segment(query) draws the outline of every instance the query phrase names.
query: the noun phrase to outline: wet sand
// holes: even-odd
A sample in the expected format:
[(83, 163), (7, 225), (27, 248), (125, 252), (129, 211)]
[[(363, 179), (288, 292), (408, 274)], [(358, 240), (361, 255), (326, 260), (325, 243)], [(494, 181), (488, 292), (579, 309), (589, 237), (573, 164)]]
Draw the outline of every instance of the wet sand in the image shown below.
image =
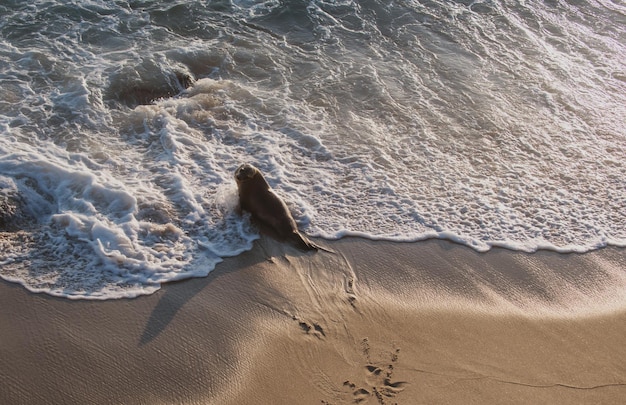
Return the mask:
[(304, 253), (263, 238), (252, 251), (224, 261), (207, 277), (167, 284), (153, 296), (107, 301), (74, 301), (29, 292), (19, 285), (0, 281), (0, 404), (462, 404), (510, 403), (529, 404), (620, 403), (626, 396), (626, 249), (609, 248), (586, 254), (560, 254), (545, 251), (529, 254), (497, 249), (482, 254), (460, 245), (437, 240), (406, 244), (347, 238), (335, 242), (319, 241), (337, 253)]

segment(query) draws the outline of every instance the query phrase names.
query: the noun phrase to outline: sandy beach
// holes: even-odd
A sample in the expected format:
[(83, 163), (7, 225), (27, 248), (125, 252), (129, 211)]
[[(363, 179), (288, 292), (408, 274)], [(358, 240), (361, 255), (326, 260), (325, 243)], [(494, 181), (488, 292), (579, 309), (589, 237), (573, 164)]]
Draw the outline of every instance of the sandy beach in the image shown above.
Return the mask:
[(561, 254), (545, 251), (529, 254), (498, 249), (483, 253), (439, 239), (407, 244), (346, 238), (335, 242), (319, 241), (336, 252), (304, 253), (267, 239), (258, 240), (253, 250), (221, 262), (209, 276), (167, 284), (155, 294), (134, 299), (99, 301), (75, 301), (31, 293), (18, 284), (0, 282), (0, 404), (475, 404), (618, 404), (626, 395), (626, 249), (608, 248), (585, 254)]

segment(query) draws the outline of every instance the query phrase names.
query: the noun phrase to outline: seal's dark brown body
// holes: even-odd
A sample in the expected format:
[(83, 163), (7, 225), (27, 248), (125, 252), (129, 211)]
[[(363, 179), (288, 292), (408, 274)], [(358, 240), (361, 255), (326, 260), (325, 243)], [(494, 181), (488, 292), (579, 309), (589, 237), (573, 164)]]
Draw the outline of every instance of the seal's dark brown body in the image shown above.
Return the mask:
[(254, 221), (258, 223), (261, 229), (277, 239), (291, 242), (297, 247), (303, 250), (317, 250), (319, 247), (310, 241), (298, 231), (297, 226), (287, 206), (282, 199), (275, 194), (259, 170), (250, 164), (243, 164), (234, 172), (238, 188), (240, 208), (250, 213)]

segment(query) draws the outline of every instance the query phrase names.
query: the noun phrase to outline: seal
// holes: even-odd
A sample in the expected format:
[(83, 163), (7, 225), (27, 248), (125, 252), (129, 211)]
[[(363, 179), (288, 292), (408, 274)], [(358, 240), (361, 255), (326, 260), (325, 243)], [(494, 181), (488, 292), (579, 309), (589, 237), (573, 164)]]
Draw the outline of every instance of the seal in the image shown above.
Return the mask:
[(298, 231), (297, 226), (286, 204), (272, 189), (260, 171), (252, 165), (246, 163), (239, 166), (235, 172), (235, 179), (238, 187), (239, 201), (239, 208), (250, 213), (253, 220), (258, 224), (262, 231), (279, 240), (289, 242), (298, 248), (305, 251), (324, 249), (312, 242)]

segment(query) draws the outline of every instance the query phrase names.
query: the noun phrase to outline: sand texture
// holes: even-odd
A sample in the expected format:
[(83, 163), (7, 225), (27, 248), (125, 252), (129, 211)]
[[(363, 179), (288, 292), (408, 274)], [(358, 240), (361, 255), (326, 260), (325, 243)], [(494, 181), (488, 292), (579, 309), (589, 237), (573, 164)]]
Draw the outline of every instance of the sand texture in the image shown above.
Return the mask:
[(586, 254), (560, 254), (544, 251), (528, 254), (498, 249), (482, 254), (453, 243), (435, 240), (406, 244), (347, 238), (335, 242), (319, 241), (336, 252), (303, 253), (263, 237), (250, 251), (223, 262), (207, 277), (167, 284), (153, 295), (132, 299), (101, 301), (75, 301), (27, 292), (21, 285), (0, 282), (0, 404), (514, 404), (619, 404), (626, 398), (626, 249), (610, 248)]

